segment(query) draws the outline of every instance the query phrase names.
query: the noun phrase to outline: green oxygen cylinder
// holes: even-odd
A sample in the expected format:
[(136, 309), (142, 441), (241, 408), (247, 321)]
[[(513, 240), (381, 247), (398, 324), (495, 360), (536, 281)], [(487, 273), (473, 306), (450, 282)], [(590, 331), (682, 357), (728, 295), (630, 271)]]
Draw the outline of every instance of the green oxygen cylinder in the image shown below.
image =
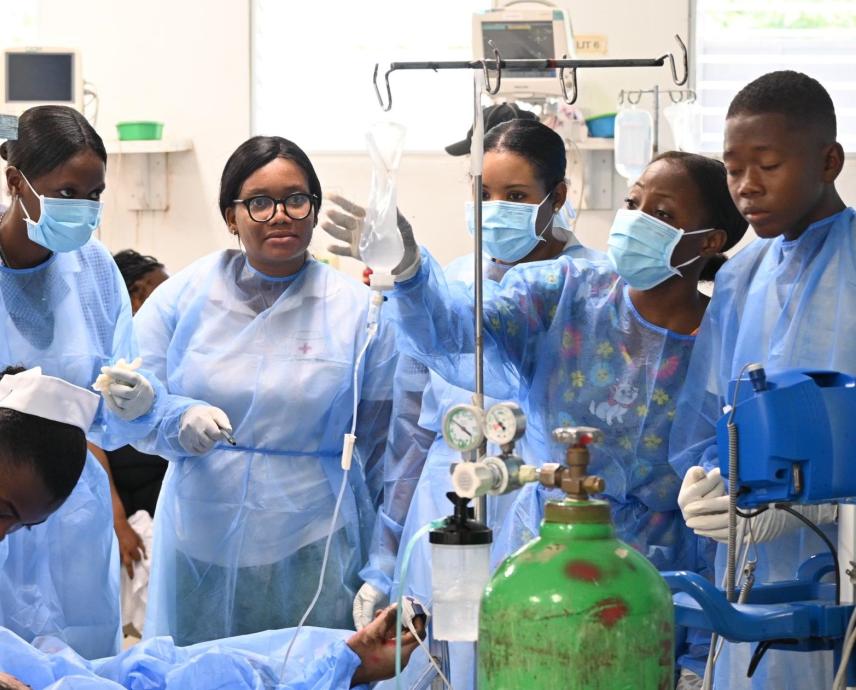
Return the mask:
[(674, 623), (671, 594), (664, 580), (645, 557), (614, 536), (608, 503), (587, 497), (604, 489), (603, 479), (586, 474), (589, 460), (588, 445), (602, 439), (600, 430), (585, 427), (555, 429), (553, 439), (568, 445), (567, 465), (546, 464), (539, 471), (538, 481), (547, 486), (560, 488), (568, 495), (564, 501), (548, 501), (539, 536), (501, 563), (485, 590), (480, 608), (478, 673), (480, 690), (667, 690), (674, 687)]

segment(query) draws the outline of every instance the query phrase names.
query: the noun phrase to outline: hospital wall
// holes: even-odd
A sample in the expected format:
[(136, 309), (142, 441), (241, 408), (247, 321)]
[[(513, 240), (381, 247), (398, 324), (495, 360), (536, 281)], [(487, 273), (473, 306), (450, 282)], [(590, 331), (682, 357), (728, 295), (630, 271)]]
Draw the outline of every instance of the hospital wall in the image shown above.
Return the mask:
[[(101, 0), (39, 0), (38, 39), (42, 45), (84, 45), (85, 77), (97, 86), (100, 97), (98, 128), (106, 138), (114, 138), (113, 123), (125, 119), (158, 119), (168, 123), (164, 136), (192, 138), (193, 151), (168, 154), (168, 208), (164, 211), (130, 211), (126, 208), (129, 156), (110, 156), (102, 238), (113, 251), (130, 246), (159, 257), (172, 272), (178, 270), (200, 255), (235, 244), (221, 221), (217, 204), (219, 176), (230, 152), (250, 134), (250, 90), (251, 82), (249, 0), (149, 0), (143, 12), (138, 4)], [(399, 204), (413, 223), (418, 238), (443, 262), (468, 251), (469, 238), (463, 225), (463, 203), (469, 193), (466, 160), (437, 151), (407, 153), (401, 167)], [(560, 0), (570, 14), (576, 34), (606, 34), (610, 51), (604, 57), (649, 57), (673, 50), (675, 32), (687, 37), (690, 23), (688, 0), (648, 0), (640, 3), (623, 0)], [(582, 71), (579, 78), (580, 105), (589, 115), (614, 110), (618, 90), (671, 85), (668, 68), (653, 69)], [(368, 192), (370, 169), (367, 159), (360, 153), (310, 153), (324, 187), (364, 200)], [(604, 249), (612, 211), (583, 211), (576, 227), (582, 242)], [(849, 203), (856, 203), (856, 158), (849, 157), (839, 186), (843, 196)], [(359, 271), (355, 262), (343, 260), (340, 267), (355, 276)], [(323, 251), (327, 236), (319, 230), (312, 246)], [(668, 127), (661, 126), (662, 149), (669, 146)], [(618, 199), (623, 180), (616, 175), (613, 180)], [(469, 123), (461, 122), (462, 138)]]
[(39, 0), (38, 38), (41, 45), (82, 46), (85, 78), (96, 86), (100, 99), (97, 128), (105, 139), (116, 139), (115, 122), (130, 119), (151, 119), (165, 121), (164, 138), (192, 138), (193, 151), (168, 154), (168, 209), (164, 211), (127, 211), (128, 173), (133, 163), (128, 154), (109, 156), (102, 239), (113, 252), (130, 246), (158, 257), (174, 272), (203, 254), (229, 246), (232, 238), (225, 230), (217, 204), (219, 176), (230, 152), (248, 136), (250, 127), (249, 0), (147, 0), (144, 4), (106, 0)]

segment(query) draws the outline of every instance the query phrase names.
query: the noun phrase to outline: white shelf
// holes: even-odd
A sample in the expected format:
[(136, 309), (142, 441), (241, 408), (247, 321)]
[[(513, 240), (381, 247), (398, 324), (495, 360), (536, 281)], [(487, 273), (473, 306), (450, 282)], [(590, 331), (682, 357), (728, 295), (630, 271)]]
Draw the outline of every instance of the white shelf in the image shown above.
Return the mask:
[(193, 150), (193, 143), (191, 139), (166, 139), (164, 140), (129, 140), (125, 141), (113, 140), (105, 141), (105, 147), (108, 154), (148, 154), (171, 153)]
[[(580, 150), (614, 150), (614, 138), (589, 137), (588, 139), (574, 142)], [(571, 151), (573, 148), (573, 143), (568, 147)]]

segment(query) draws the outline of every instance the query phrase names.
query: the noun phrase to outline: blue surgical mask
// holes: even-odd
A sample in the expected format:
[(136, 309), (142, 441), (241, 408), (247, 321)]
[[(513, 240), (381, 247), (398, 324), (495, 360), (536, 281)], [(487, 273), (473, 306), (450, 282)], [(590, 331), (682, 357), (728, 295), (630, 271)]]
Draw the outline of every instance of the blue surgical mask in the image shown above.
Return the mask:
[(675, 275), (682, 276), (680, 269), (698, 260), (700, 255), (677, 266), (672, 266), (672, 255), (675, 248), (682, 238), (686, 236), (711, 232), (714, 228), (685, 232), (639, 210), (622, 209), (617, 211), (608, 239), (608, 255), (620, 276), (633, 288), (640, 290), (646, 290), (660, 284)]
[[(536, 221), (540, 208), (550, 195), (539, 204), (534, 204), (503, 201), (488, 201), (482, 202), (483, 251), (491, 257), (507, 263), (512, 263), (524, 258), (541, 242), (545, 241), (544, 234), (552, 225), (552, 217), (539, 233), (536, 227)], [(474, 206), (472, 202), (466, 202), (466, 220), (469, 233), (474, 235)]]
[(19, 197), (19, 201), (24, 212), (28, 236), (30, 240), (54, 252), (68, 252), (76, 250), (87, 243), (100, 223), (103, 204), (99, 201), (48, 197), (37, 194), (25, 176), (24, 179), (39, 199), (40, 211), (39, 221), (33, 221)]

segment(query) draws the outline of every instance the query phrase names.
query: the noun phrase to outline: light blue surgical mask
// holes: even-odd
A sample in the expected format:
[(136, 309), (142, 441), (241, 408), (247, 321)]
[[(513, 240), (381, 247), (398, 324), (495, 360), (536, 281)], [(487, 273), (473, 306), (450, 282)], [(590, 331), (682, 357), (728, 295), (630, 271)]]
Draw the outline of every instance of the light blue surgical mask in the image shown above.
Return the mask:
[[(540, 208), (550, 196), (549, 194), (538, 204), (502, 201), (488, 201), (482, 202), (483, 251), (491, 257), (507, 263), (512, 263), (524, 258), (541, 242), (545, 241), (544, 234), (552, 225), (552, 215), (539, 234), (536, 225), (536, 221)], [(469, 233), (473, 236), (475, 224), (473, 202), (466, 202), (466, 220)]]
[(48, 197), (38, 194), (23, 174), (22, 176), (39, 200), (40, 214), (38, 221), (33, 221), (21, 199), (19, 201), (24, 212), (28, 236), (30, 240), (54, 252), (68, 252), (76, 250), (87, 243), (100, 223), (103, 205), (101, 201)]
[(608, 239), (608, 255), (619, 275), (633, 288), (640, 290), (646, 290), (662, 283), (675, 275), (682, 276), (680, 269), (693, 263), (702, 257), (698, 256), (677, 266), (672, 265), (672, 255), (677, 244), (686, 236), (711, 232), (714, 228), (685, 232), (639, 210), (619, 209), (616, 214)]

